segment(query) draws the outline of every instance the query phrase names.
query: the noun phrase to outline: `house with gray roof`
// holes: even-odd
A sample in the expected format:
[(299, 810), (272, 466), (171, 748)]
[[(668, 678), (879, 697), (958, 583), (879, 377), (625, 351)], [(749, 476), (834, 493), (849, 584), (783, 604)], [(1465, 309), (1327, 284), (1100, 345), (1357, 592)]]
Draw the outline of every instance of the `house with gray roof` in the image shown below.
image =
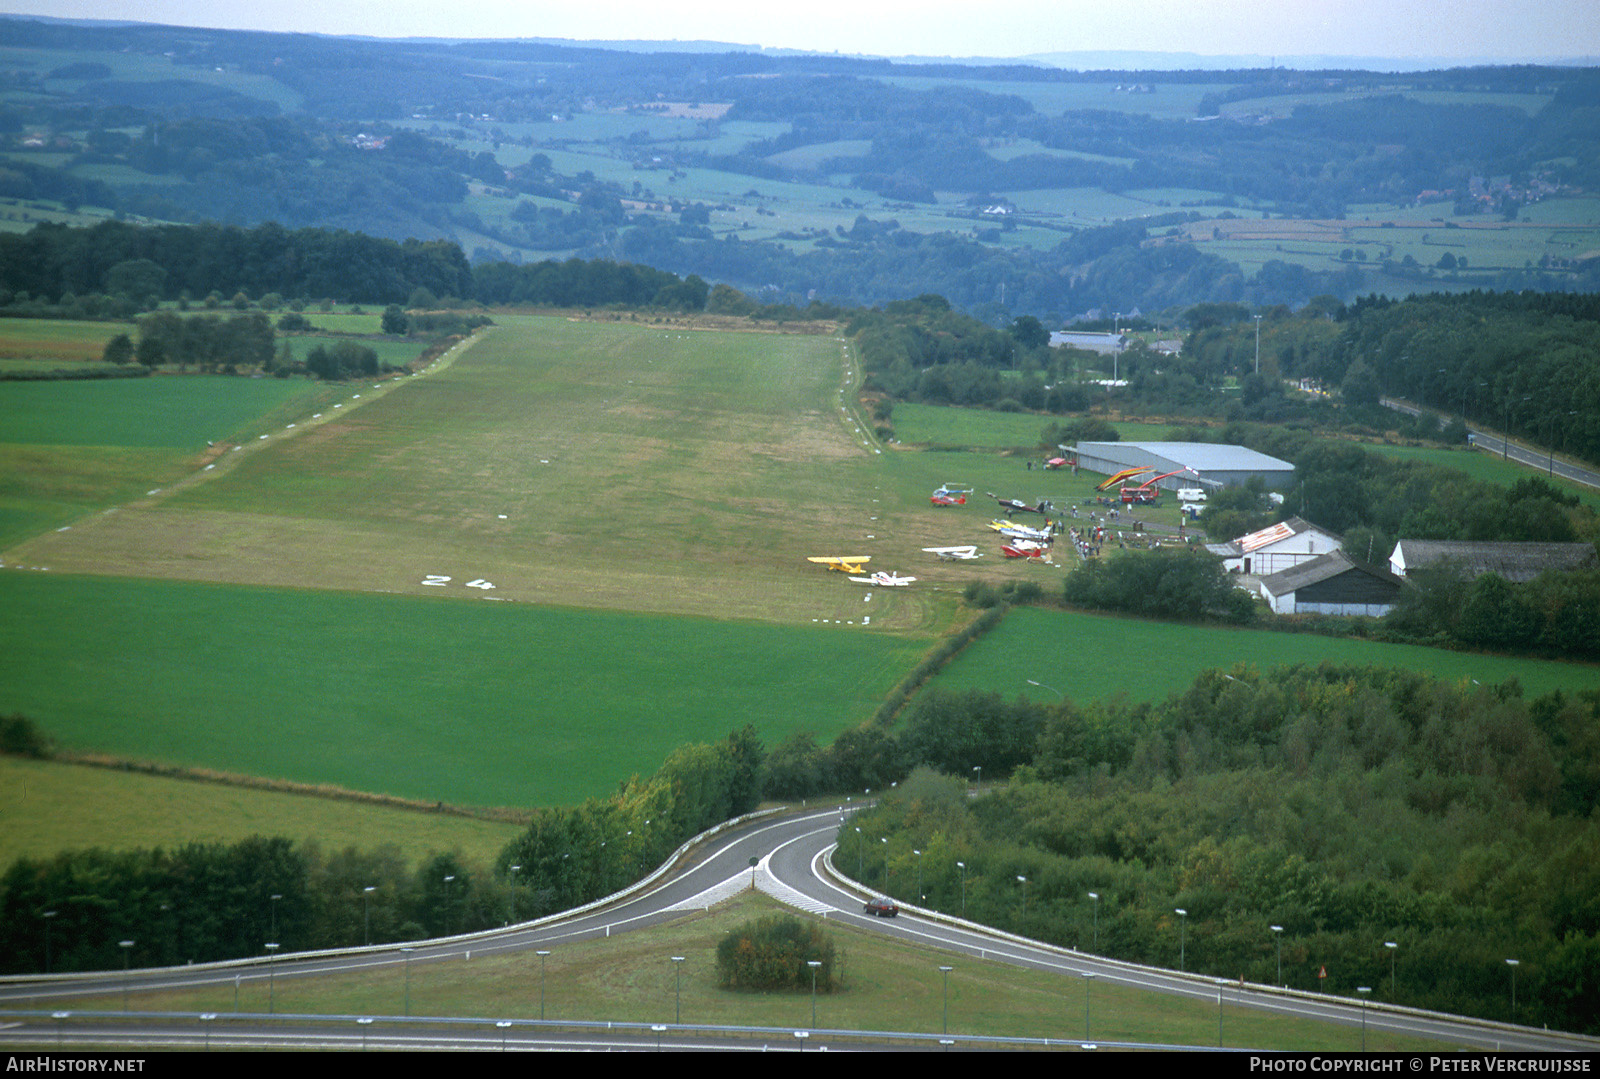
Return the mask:
[(1420, 568), (1442, 564), (1452, 565), (1465, 579), (1473, 579), (1488, 573), (1494, 573), (1513, 583), (1525, 583), (1548, 571), (1567, 571), (1594, 567), (1600, 563), (1594, 543), (1490, 542), (1399, 540), (1389, 558), (1389, 569), (1398, 576), (1404, 577)]

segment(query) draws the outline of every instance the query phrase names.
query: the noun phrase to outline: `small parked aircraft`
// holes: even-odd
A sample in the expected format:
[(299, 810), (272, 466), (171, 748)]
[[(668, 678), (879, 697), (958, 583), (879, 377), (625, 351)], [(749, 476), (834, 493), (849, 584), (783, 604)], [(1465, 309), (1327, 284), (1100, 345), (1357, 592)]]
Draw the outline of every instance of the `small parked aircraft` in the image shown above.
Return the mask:
[(817, 557), (808, 557), (808, 561), (815, 563), (826, 565), (830, 571), (844, 572), (850, 574), (860, 574), (865, 572), (865, 566), (870, 560), (870, 556), (819, 556)]
[(975, 545), (969, 546), (939, 547), (922, 548), (924, 552), (934, 554), (943, 561), (972, 560), (981, 557)]
[(867, 577), (850, 576), (849, 580), (858, 583), (884, 587), (904, 587), (918, 579), (914, 577), (903, 577), (891, 572), (878, 571)]
[(1034, 541), (1020, 540), (1013, 540), (1002, 547), (1002, 553), (1008, 558), (1024, 558), (1047, 559), (1049, 554), (1049, 549), (1047, 545)]
[(1009, 509), (1016, 512), (1022, 512), (1037, 513), (1043, 516), (1046, 512), (1046, 505), (1044, 501), (1040, 501), (1037, 505), (1029, 505), (1018, 500), (999, 497), (988, 491), (988, 496), (995, 499), (1002, 508)]
[(930, 494), (930, 502), (936, 506), (945, 506), (964, 505), (966, 501), (966, 496), (972, 493), (971, 488), (946, 483)]
[(1051, 540), (1053, 535), (1049, 528), (1033, 528), (1017, 524), (1008, 520), (998, 519), (991, 521), (990, 528), (1009, 538), (1043, 541)]

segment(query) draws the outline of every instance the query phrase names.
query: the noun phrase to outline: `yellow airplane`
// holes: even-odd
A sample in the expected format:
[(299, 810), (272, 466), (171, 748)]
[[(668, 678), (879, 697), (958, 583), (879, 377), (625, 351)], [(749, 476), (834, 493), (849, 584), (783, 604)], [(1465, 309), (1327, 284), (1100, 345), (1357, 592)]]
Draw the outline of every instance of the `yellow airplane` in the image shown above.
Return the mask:
[(844, 572), (850, 574), (861, 574), (865, 572), (864, 567), (870, 560), (870, 556), (837, 556), (833, 557), (809, 557), (808, 561), (825, 565), (832, 571)]

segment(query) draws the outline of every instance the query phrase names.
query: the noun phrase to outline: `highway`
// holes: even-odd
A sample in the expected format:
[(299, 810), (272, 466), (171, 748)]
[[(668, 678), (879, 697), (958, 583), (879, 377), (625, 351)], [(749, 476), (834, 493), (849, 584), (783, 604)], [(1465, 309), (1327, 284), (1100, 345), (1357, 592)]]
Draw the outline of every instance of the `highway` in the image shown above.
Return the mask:
[[(1482, 451), (1498, 455), (1538, 471), (1591, 487), (1600, 488), (1600, 472), (1556, 458), (1552, 452), (1533, 450), (1494, 434), (1468, 426), (1469, 437), (1474, 447)], [(1380, 403), (1386, 407), (1410, 415), (1418, 415), (1420, 408), (1398, 399), (1382, 398)]]
[[(87, 993), (129, 992), (249, 980), (301, 978), (455, 959), (555, 947), (644, 928), (720, 902), (754, 885), (784, 903), (832, 921), (962, 955), (1158, 992), (1216, 1001), (1220, 992), (1229, 1007), (1248, 1007), (1360, 1026), (1363, 1014), (1359, 1002), (1189, 975), (1110, 960), (1005, 935), (951, 917), (905, 910), (894, 920), (865, 915), (861, 890), (831, 871), (827, 859), (847, 809), (837, 806), (788, 814), (759, 816), (715, 829), (629, 892), (583, 909), (522, 926), (451, 939), (279, 958), (270, 965), (263, 959), (187, 967), (51, 977), (0, 978), (0, 1018), (9, 1044), (96, 1044), (92, 1026), (52, 1021), (51, 1012)], [(1482, 1050), (1597, 1052), (1600, 1040), (1371, 1004), (1364, 1018), (1370, 1031), (1391, 1031)], [(263, 1045), (301, 1045), (292, 1038), (328, 1036), (334, 1045), (351, 1047), (351, 1039), (370, 1036), (349, 1024), (332, 1031), (325, 1017), (282, 1017), (259, 1029)], [(459, 1028), (442, 1032), (384, 1030), (385, 1047), (441, 1043), (429, 1039), (467, 1039), (480, 1049), (508, 1036), (508, 1028), (494, 1029), (493, 1021), (436, 1019)], [(181, 1031), (184, 1045), (206, 1034), (194, 1017), (132, 1016), (146, 1037), (162, 1026)], [(553, 1044), (554, 1033), (522, 1021), (509, 1032), (515, 1047)], [(662, 1033), (602, 1024), (619, 1047), (640, 1047)], [(597, 1035), (563, 1025), (576, 1045)], [(734, 1043), (749, 1048), (751, 1036), (771, 1032), (747, 1032)], [(228, 1025), (229, 1045), (241, 1033), (237, 1024)], [(794, 1048), (793, 1033), (779, 1040), (779, 1047)], [(125, 1024), (116, 1025), (122, 1036), (134, 1042)]]

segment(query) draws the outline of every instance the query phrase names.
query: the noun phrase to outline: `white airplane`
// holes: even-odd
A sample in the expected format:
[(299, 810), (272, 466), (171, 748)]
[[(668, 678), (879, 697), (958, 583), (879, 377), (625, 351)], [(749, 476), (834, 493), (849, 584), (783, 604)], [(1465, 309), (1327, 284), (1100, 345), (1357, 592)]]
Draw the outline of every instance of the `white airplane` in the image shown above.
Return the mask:
[(944, 561), (967, 560), (975, 559), (981, 557), (975, 546), (934, 547), (922, 548), (924, 552), (933, 554)]
[(1038, 529), (1017, 524), (1008, 520), (997, 520), (991, 522), (990, 527), (1007, 538), (1040, 541), (1047, 541), (1053, 538), (1053, 534), (1049, 528)]
[(915, 581), (916, 577), (903, 577), (891, 572), (877, 571), (869, 577), (859, 577), (853, 576), (848, 579), (854, 582), (883, 587), (904, 587)]

